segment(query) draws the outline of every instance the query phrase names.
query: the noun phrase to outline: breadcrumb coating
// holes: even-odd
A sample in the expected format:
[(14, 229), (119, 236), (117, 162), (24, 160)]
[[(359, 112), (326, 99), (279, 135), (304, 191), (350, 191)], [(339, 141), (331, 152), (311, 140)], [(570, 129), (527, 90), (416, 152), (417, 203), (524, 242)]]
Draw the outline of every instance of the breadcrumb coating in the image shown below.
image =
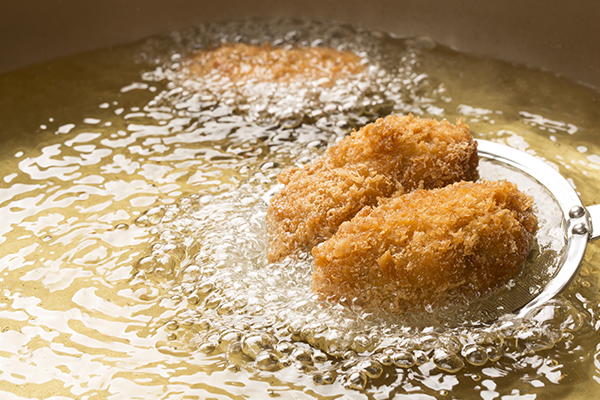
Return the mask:
[(231, 43), (222, 45), (214, 49), (198, 51), (191, 60), (188, 67), (191, 72), (197, 75), (218, 74), (229, 79), (235, 83), (242, 84), (246, 81), (253, 80), (264, 82), (288, 82), (292, 80), (320, 81), (319, 84), (330, 85), (337, 79), (345, 76), (362, 72), (365, 68), (361, 58), (355, 54), (348, 51), (341, 51), (326, 47), (302, 47), (288, 48), (276, 47), (266, 44), (258, 46), (239, 43)]
[(464, 180), (475, 181), (478, 177), (478, 163), (477, 146), (470, 133), (468, 126), (459, 121), (455, 126), (445, 120), (419, 119), (411, 115), (405, 116), (392, 115), (365, 126), (346, 137), (338, 144), (328, 149), (322, 157), (300, 168), (293, 168), (283, 171), (278, 178), (279, 182), (285, 185), (271, 200), (267, 215), (267, 227), (269, 238), (268, 258), (272, 263), (301, 251), (309, 251), (316, 245), (330, 238), (343, 222), (350, 220), (364, 207), (376, 205), (379, 200), (418, 189), (433, 189)]
[(331, 300), (342, 301), (365, 307), (383, 307), (398, 313), (432, 304), (452, 291), (465, 289), (467, 293), (477, 296), (487, 292), (515, 275), (528, 255), (537, 227), (537, 218), (532, 210), (533, 199), (517, 189), (516, 185), (505, 181), (497, 182), (483, 181), (477, 183), (461, 182), (436, 190), (419, 190), (383, 201), (379, 206), (363, 208), (351, 221), (342, 224), (334, 236), (311, 250), (316, 262), (313, 277), (313, 291)]

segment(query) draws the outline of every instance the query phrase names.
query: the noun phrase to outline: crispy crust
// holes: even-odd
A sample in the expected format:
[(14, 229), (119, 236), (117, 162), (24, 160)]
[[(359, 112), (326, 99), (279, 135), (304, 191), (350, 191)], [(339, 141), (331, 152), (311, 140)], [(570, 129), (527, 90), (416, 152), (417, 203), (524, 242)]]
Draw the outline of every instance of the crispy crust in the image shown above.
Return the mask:
[(452, 290), (468, 289), (468, 293), (479, 295), (487, 292), (516, 274), (528, 254), (537, 226), (537, 219), (532, 209), (532, 199), (517, 190), (516, 185), (505, 181), (499, 182), (482, 181), (477, 183), (461, 182), (436, 190), (419, 190), (412, 193), (392, 198), (373, 208), (366, 207), (350, 221), (343, 224), (332, 238), (311, 250), (315, 260), (312, 290), (331, 300), (339, 300), (365, 307), (384, 307), (398, 313), (432, 304)]
[(263, 82), (289, 82), (293, 80), (307, 80), (312, 81), (323, 80), (322, 85), (332, 84), (337, 79), (345, 76), (362, 72), (365, 68), (360, 57), (353, 53), (325, 47), (304, 47), (286, 48), (276, 47), (266, 44), (259, 46), (236, 43), (222, 45), (214, 49), (198, 51), (189, 62), (188, 68), (193, 74), (201, 76), (215, 73), (228, 78), (235, 83), (242, 84), (246, 81), (251, 80)]
[(468, 127), (460, 121), (455, 126), (444, 120), (439, 122), (434, 120), (416, 118), (411, 115), (405, 116), (391, 115), (364, 127), (345, 138), (337, 145), (328, 149), (322, 157), (300, 168), (293, 168), (282, 172), (278, 179), (285, 187), (271, 199), (267, 215), (269, 242), (268, 258), (272, 263), (300, 251), (308, 251), (316, 245), (331, 237), (342, 223), (351, 219), (365, 206), (373, 206), (381, 199), (419, 189), (433, 189), (463, 180), (476, 180), (478, 160), (476, 143), (471, 136)]

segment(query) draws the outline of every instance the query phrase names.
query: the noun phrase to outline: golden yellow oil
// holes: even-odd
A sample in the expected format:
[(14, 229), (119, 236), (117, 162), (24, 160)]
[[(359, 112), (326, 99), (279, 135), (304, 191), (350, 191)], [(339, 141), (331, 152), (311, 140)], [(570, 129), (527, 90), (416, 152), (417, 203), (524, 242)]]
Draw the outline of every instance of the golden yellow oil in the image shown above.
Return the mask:
[[(599, 201), (596, 188), (600, 179), (600, 150), (597, 144), (600, 109), (597, 92), (543, 71), (458, 53), (423, 38), (405, 40), (349, 27), (292, 21), (207, 25), (125, 46), (77, 55), (0, 75), (0, 389), (3, 398), (298, 398), (512, 398), (592, 398), (598, 387), (600, 255), (597, 244), (590, 244), (577, 282), (536, 318), (470, 327), (423, 326), (408, 320), (388, 320), (371, 311), (361, 312), (319, 302), (310, 296), (311, 259), (285, 264), (270, 265), (265, 260), (264, 212), (279, 170), (311, 160), (351, 130), (392, 112), (467, 121), (475, 137), (501, 142), (544, 158), (570, 180), (587, 206)], [(192, 78), (185, 73), (185, 57), (194, 49), (221, 41), (270, 42), (276, 45), (323, 45), (354, 51), (366, 61), (367, 71), (330, 87), (251, 85), (236, 90), (220, 86), (218, 81)]]

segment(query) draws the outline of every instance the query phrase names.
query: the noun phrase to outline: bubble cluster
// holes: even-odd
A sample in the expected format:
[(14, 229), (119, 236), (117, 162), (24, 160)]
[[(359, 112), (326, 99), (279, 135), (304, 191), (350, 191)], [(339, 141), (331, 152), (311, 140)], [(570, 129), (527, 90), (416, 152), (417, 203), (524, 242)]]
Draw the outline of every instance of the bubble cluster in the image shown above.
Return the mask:
[[(428, 39), (401, 42), (405, 45), (405, 52), (386, 54), (385, 50), (392, 40), (389, 36), (347, 26), (332, 24), (326, 25), (289, 20), (264, 24), (203, 25), (189, 31), (173, 34), (170, 39), (171, 43), (161, 46), (170, 46), (180, 52), (172, 55), (170, 60), (157, 60), (160, 65), (154, 70), (144, 74), (144, 79), (148, 82), (169, 80), (171, 91), (156, 99), (155, 104), (159, 104), (163, 101), (176, 101), (178, 109), (197, 110), (212, 106), (220, 107), (223, 113), (241, 115), (247, 120), (264, 126), (274, 124), (290, 129), (306, 123), (321, 127), (348, 129), (360, 127), (378, 117), (387, 115), (392, 112), (423, 114), (425, 109), (430, 113), (437, 113), (431, 102), (446, 98), (443, 84), (433, 81), (419, 68), (418, 53), (436, 46)], [(320, 85), (321, 81), (306, 80), (291, 82), (246, 81), (238, 86), (219, 73), (200, 76), (192, 74), (185, 66), (191, 62), (185, 55), (192, 53), (194, 49), (211, 49), (222, 43), (234, 43), (239, 42), (256, 45), (267, 44), (280, 48), (305, 47), (328, 47), (342, 51), (349, 51), (363, 58), (364, 71), (340, 78), (331, 85)]]
[(135, 222), (150, 227), (156, 238), (136, 264), (135, 281), (161, 285), (171, 299), (178, 303), (177, 315), (165, 323), (165, 330), (191, 348), (206, 354), (219, 355), (232, 367), (274, 372), (291, 367), (311, 377), (316, 384), (325, 385), (338, 381), (350, 389), (364, 389), (374, 384), (390, 369), (400, 371), (430, 364), (440, 371), (453, 374), (466, 368), (489, 366), (504, 357), (517, 359), (551, 348), (568, 334), (579, 330), (583, 323), (581, 313), (565, 300), (557, 300), (536, 310), (524, 319), (508, 317), (487, 325), (449, 327), (418, 316), (397, 317), (373, 310), (359, 310), (322, 302), (311, 294), (311, 259), (291, 260), (273, 264), (267, 263), (264, 218), (266, 210), (265, 192), (250, 184), (243, 184), (237, 189), (216, 195), (197, 194), (182, 198), (175, 204), (151, 208)]
[[(512, 370), (523, 369), (522, 362), (558, 345), (568, 346), (575, 332), (583, 326), (582, 311), (562, 297), (521, 319), (509, 316), (494, 322), (474, 324), (461, 317), (461, 307), (415, 315), (393, 316), (379, 310), (362, 310), (321, 301), (311, 293), (312, 258), (307, 254), (304, 258), (269, 264), (266, 259), (265, 215), (268, 199), (277, 188), (276, 176), (283, 168), (304, 163), (319, 155), (323, 149), (354, 129), (390, 112), (443, 115), (440, 105), (449, 100), (442, 83), (436, 82), (419, 67), (419, 53), (432, 50), (436, 45), (427, 39), (399, 40), (386, 35), (343, 26), (287, 21), (256, 24), (205, 25), (161, 39), (150, 40), (144, 57), (155, 60), (156, 68), (142, 76), (146, 82), (160, 82), (167, 87), (143, 108), (145, 115), (157, 118), (164, 112), (174, 117), (164, 142), (168, 144), (191, 143), (202, 146), (202, 156), (211, 162), (205, 169), (219, 169), (220, 183), (194, 194), (181, 196), (175, 203), (152, 206), (136, 219), (136, 225), (149, 229), (155, 239), (135, 263), (133, 283), (160, 288), (162, 298), (174, 302), (176, 311), (162, 321), (167, 344), (220, 358), (230, 371), (244, 370), (273, 375), (293, 369), (317, 385), (340, 384), (351, 390), (370, 390), (390, 382), (409, 386), (434, 374), (477, 376), (484, 369), (499, 365)], [(361, 75), (345, 78), (332, 87), (306, 86), (282, 86), (275, 83), (255, 83), (236, 88), (224, 85), (214, 76), (190, 77), (185, 68), (186, 55), (198, 48), (206, 48), (222, 42), (269, 43), (275, 46), (327, 46), (351, 51), (363, 57), (368, 68)], [(549, 216), (542, 215), (538, 249), (560, 252), (562, 230), (551, 228), (553, 207)], [(156, 48), (171, 48), (169, 57), (157, 55)]]

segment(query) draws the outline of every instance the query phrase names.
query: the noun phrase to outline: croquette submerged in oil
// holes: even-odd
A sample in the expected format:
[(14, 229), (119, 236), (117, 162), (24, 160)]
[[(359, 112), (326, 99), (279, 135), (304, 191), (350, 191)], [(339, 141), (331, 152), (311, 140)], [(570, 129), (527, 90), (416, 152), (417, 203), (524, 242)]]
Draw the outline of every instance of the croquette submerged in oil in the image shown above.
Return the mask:
[(341, 51), (326, 47), (303, 47), (287, 48), (275, 47), (267, 44), (258, 46), (239, 43), (224, 44), (214, 49), (198, 51), (191, 60), (188, 67), (193, 74), (198, 75), (217, 74), (228, 79), (235, 84), (241, 85), (250, 80), (286, 83), (293, 81), (309, 81), (319, 85), (331, 85), (338, 78), (362, 72), (365, 68), (360, 57), (348, 51)]
[(467, 126), (461, 122), (454, 125), (444, 120), (439, 122), (431, 119), (419, 119), (411, 115), (405, 116), (392, 115), (365, 126), (326, 151), (324, 156), (300, 168), (287, 169), (279, 177), (279, 182), (285, 185), (271, 200), (267, 216), (267, 226), (269, 237), (268, 257), (271, 263), (303, 251), (309, 251), (316, 245), (332, 237), (342, 223), (351, 219), (365, 206), (374, 206), (382, 199), (420, 189), (434, 189), (463, 180), (472, 181), (478, 178), (477, 166), (478, 162), (476, 143), (473, 139)]
[(343, 300), (364, 307), (383, 307), (395, 312), (421, 308), (428, 304), (435, 304), (452, 290), (463, 290), (468, 294), (477, 296), (487, 292), (515, 275), (528, 255), (537, 226), (537, 219), (532, 209), (532, 199), (518, 190), (511, 182), (461, 182), (440, 189), (419, 191), (385, 200), (378, 207), (365, 207), (350, 221), (343, 224), (332, 238), (313, 249), (315, 268), (313, 276), (313, 291), (331, 300)]

